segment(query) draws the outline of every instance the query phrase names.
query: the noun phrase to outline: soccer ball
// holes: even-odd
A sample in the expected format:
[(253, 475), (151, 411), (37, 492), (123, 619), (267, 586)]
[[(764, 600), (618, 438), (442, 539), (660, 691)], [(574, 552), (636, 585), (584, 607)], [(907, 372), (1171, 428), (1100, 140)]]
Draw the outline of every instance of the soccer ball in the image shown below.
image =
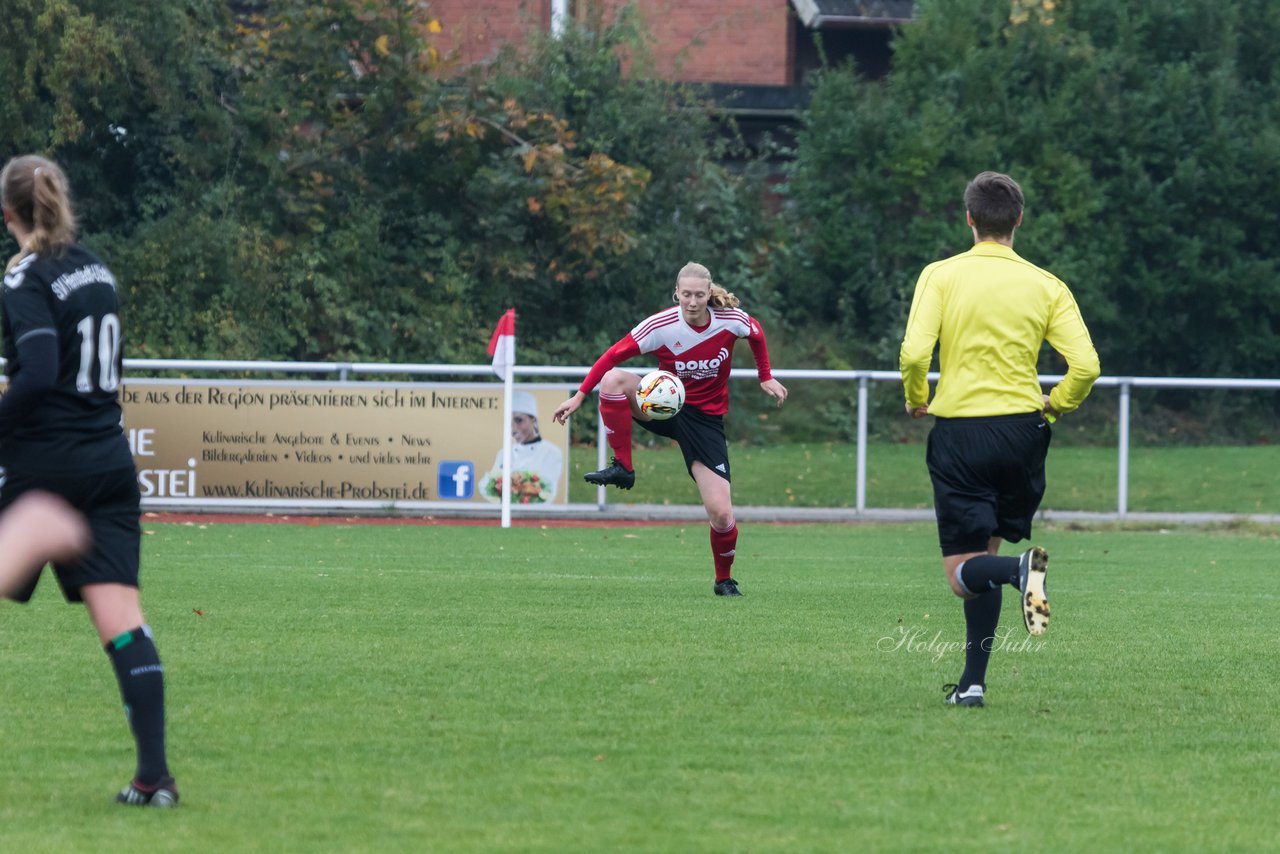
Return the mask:
[(682, 381), (675, 374), (661, 370), (655, 370), (643, 376), (637, 389), (637, 398), (641, 410), (654, 420), (667, 420), (676, 415), (683, 405), (685, 398), (685, 391)]

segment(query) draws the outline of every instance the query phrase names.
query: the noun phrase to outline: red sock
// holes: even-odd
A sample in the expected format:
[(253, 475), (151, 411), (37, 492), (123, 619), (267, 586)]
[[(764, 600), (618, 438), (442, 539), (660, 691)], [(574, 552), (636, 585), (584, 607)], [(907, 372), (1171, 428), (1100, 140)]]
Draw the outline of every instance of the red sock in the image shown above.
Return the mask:
[(738, 536), (738, 529), (734, 520), (726, 531), (718, 531), (714, 526), (710, 528), (710, 540), (715, 568), (715, 575), (717, 583), (731, 577), (731, 569), (736, 552), (736, 544)]
[(602, 392), (599, 397), (599, 409), (606, 431), (606, 437), (613, 454), (624, 467), (630, 471), (634, 471), (632, 460), (632, 415), (630, 403), (625, 394), (607, 394)]

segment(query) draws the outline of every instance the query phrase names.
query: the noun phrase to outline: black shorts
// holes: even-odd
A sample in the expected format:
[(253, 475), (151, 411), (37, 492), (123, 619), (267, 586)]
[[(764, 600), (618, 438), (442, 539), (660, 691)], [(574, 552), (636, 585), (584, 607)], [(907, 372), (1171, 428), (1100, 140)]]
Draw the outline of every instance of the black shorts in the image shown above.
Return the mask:
[[(0, 488), (0, 512), (26, 491), (40, 489), (57, 494), (86, 516), (92, 537), (92, 546), (87, 554), (74, 561), (54, 565), (54, 571), (67, 602), (82, 601), (80, 587), (96, 583), (115, 583), (138, 587), (140, 543), (140, 496), (135, 468), (131, 467), (92, 474), (34, 474), (18, 473), (10, 469)], [(10, 594), (9, 598), (19, 602), (27, 602), (33, 594), (41, 573), (36, 573), (27, 584)]]
[(940, 545), (944, 556), (986, 551), (993, 536), (1015, 543), (1030, 536), (1033, 520), (1045, 492), (1045, 462), (1051, 439), (1051, 429), (1040, 412), (979, 418), (938, 418), (929, 435), (926, 459), (932, 482)]
[(691, 477), (694, 461), (702, 462), (708, 469), (730, 482), (730, 469), (723, 417), (706, 414), (691, 405), (685, 405), (672, 419), (644, 421), (636, 419), (637, 423), (649, 432), (677, 441), (683, 455)]

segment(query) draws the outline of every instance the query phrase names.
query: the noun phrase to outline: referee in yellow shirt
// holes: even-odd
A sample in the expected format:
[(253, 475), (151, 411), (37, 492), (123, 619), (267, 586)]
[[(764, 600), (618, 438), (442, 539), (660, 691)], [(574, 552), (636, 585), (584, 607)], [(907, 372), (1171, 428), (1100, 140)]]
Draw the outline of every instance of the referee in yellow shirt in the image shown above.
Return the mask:
[[(899, 357), (907, 412), (912, 417), (936, 416), (926, 447), (944, 568), (951, 590), (964, 601), (966, 624), (965, 668), (957, 684), (945, 686), (947, 704), (983, 706), (985, 675), (1000, 612), (1002, 587), (1007, 583), (1019, 591), (1024, 622), (1031, 635), (1044, 633), (1050, 614), (1044, 583), (1048, 557), (1043, 548), (1031, 547), (1019, 558), (997, 556), (1001, 542), (1027, 540), (1045, 488), (1045, 460), (1051, 437), (1051, 422), (1080, 406), (1100, 373), (1099, 360), (1072, 294), (1063, 282), (1013, 252), (1014, 231), (1022, 222), (1024, 199), (1020, 186), (1007, 175), (985, 171), (974, 178), (965, 189), (966, 218), (974, 237), (973, 249), (925, 267), (918, 280)], [(1044, 396), (1037, 375), (1037, 357), (1045, 340), (1068, 361), (1063, 380)], [(935, 345), (939, 346), (940, 378), (931, 401), (927, 376)]]

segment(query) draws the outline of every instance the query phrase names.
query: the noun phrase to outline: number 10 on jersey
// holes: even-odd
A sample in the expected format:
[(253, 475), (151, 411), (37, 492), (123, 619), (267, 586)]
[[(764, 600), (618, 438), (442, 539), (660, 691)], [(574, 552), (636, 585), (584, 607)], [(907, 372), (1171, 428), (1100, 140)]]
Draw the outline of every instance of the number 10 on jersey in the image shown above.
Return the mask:
[(80, 365), (76, 380), (77, 392), (90, 393), (94, 391), (92, 376), (95, 358), (98, 364), (98, 388), (105, 392), (116, 392), (120, 382), (120, 365), (122, 341), (120, 331), (120, 320), (116, 314), (108, 313), (103, 315), (95, 334), (95, 317), (85, 316), (76, 326), (81, 338)]

